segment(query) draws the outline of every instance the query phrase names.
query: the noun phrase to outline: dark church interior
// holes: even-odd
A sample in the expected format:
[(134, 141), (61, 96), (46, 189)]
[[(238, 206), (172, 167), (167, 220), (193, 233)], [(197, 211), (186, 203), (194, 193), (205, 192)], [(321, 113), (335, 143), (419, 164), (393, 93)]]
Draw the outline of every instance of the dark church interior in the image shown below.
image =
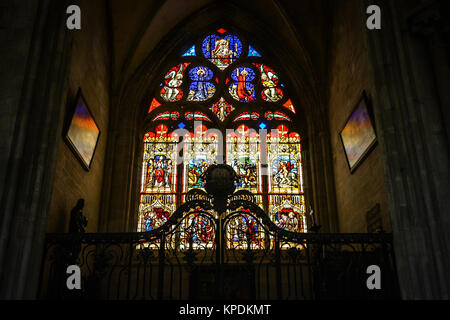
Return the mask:
[(442, 0), (128, 0), (0, 0), (1, 71), (0, 94), (0, 300), (106, 300), (237, 301), (422, 300), (450, 300), (450, 2)]

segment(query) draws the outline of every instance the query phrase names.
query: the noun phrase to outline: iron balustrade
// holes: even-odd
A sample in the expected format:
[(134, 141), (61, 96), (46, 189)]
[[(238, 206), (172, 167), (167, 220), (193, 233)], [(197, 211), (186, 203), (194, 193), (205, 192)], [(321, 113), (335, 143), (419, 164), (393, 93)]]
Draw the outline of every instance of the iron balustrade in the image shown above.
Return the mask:
[[(391, 234), (346, 234), (294, 233), (278, 228), (254, 202), (251, 194), (243, 193), (234, 194), (229, 200), (226, 212), (219, 214), (215, 211), (211, 199), (203, 193), (189, 194), (186, 201), (161, 228), (147, 232), (137, 233), (47, 234), (40, 281), (39, 298), (44, 299), (166, 300), (189, 299), (208, 300), (212, 299), (305, 300), (328, 299), (399, 299), (399, 294)], [(66, 270), (69, 265), (78, 265), (82, 272), (82, 290), (68, 290), (66, 285), (67, 275)], [(369, 265), (378, 265), (381, 270), (381, 290), (369, 290), (366, 283), (369, 276), (366, 272)]]

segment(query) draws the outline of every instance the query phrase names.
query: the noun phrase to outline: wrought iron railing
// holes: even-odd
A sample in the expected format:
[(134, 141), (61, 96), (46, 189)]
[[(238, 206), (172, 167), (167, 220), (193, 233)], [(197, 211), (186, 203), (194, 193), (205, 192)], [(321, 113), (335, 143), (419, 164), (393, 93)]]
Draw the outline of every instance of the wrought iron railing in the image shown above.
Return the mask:
[[(149, 233), (95, 234), (72, 235), (68, 234), (47, 234), (46, 252), (41, 279), (40, 298), (45, 299), (204, 299), (214, 298), (227, 299), (301, 299), (382, 298), (393, 299), (398, 298), (397, 278), (394, 264), (391, 234), (297, 234), (295, 238), (277, 236), (269, 247), (262, 249), (224, 249), (220, 258), (217, 246), (178, 249), (167, 234)], [(68, 265), (79, 265), (82, 271), (82, 290), (68, 290), (66, 284)], [(365, 284), (369, 275), (365, 272), (370, 265), (380, 266), (382, 283), (381, 290), (369, 290)]]
[[(202, 300), (217, 299), (302, 300), (327, 299), (398, 299), (399, 295), (391, 234), (334, 234), (294, 233), (278, 228), (254, 202), (250, 194), (236, 194), (230, 198), (226, 213), (216, 214), (211, 201), (205, 194), (189, 195), (188, 202), (180, 207), (163, 227), (146, 233), (47, 234), (41, 277), (39, 295), (41, 299), (137, 299), (161, 300), (194, 299)], [(81, 290), (68, 290), (66, 283), (68, 277), (66, 270), (69, 265), (77, 265), (81, 268), (82, 281)], [(377, 265), (381, 271), (381, 290), (370, 290), (367, 286), (367, 267)]]

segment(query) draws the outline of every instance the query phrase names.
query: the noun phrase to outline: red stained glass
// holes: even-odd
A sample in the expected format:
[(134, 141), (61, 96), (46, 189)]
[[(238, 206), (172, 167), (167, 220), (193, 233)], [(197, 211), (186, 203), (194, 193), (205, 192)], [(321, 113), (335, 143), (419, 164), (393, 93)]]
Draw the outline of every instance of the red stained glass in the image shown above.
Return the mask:
[(283, 107), (284, 107), (290, 110), (291, 112), (296, 113), (295, 108), (290, 98), (284, 105), (283, 103)]
[(280, 137), (287, 137), (288, 135), (289, 130), (287, 126), (283, 125), (281, 125), (277, 127), (278, 133)]
[(226, 102), (224, 98), (222, 97), (219, 101), (210, 107), (211, 111), (222, 121), (224, 121), (229, 114), (235, 109), (233, 106)]
[[(222, 161), (233, 167), (239, 178), (235, 185), (237, 190), (248, 190), (255, 194), (257, 205), (266, 210), (275, 224), (282, 229), (294, 232), (307, 232), (300, 134), (288, 131), (296, 109), (287, 95), (286, 89), (276, 71), (264, 64), (256, 63), (262, 56), (248, 44), (248, 63), (239, 64), (244, 46), (238, 37), (230, 34), (222, 27), (208, 36), (199, 44), (192, 46), (177, 63), (165, 70), (156, 93), (161, 95), (151, 101), (148, 111), (150, 121), (162, 121), (153, 125), (155, 129), (145, 134), (142, 168), (138, 231), (151, 231), (163, 225), (180, 204), (186, 200), (186, 192), (195, 188), (204, 188), (203, 174), (210, 165)], [(245, 210), (231, 220), (224, 238), (229, 248), (244, 248), (261, 249), (274, 241), (251, 216), (251, 212)], [(182, 232), (178, 248), (212, 248), (214, 244), (214, 233), (204, 216), (192, 211), (181, 224)], [(226, 132), (225, 150), (219, 151), (220, 134), (207, 129), (217, 129), (212, 123), (228, 120), (234, 124), (232, 132)], [(187, 142), (182, 165), (177, 164), (176, 145), (181, 134)], [(266, 143), (263, 148), (259, 128), (268, 128)], [(229, 92), (207, 104), (197, 104), (225, 91)], [(172, 131), (177, 125), (170, 120), (177, 120), (179, 127), (188, 131)], [(182, 107), (186, 101), (191, 101), (189, 110)], [(235, 71), (224, 71), (228, 66), (232, 66)], [(181, 102), (175, 106), (167, 108), (172, 102)], [(226, 99), (232, 99), (238, 101), (232, 105)], [(268, 164), (264, 165), (261, 160), (264, 155)], [(208, 59), (210, 68), (203, 67)], [(276, 126), (277, 134), (271, 132)], [(213, 120), (212, 112), (218, 119)], [(244, 101), (248, 107), (243, 106)]]
[(161, 97), (166, 101), (171, 102), (180, 100), (183, 96), (183, 92), (180, 87), (183, 83), (184, 72), (186, 68), (191, 64), (189, 63), (182, 63), (171, 68), (164, 78), (164, 85), (160, 92)]
[(279, 112), (266, 112), (265, 115), (266, 119), (270, 121), (271, 120), (279, 120), (284, 121), (282, 120), (288, 121), (292, 121), (290, 117), (289, 117), (283, 113)]
[(177, 113), (176, 111), (174, 112), (166, 112), (158, 114), (152, 121), (170, 120), (176, 120), (178, 119), (180, 115), (178, 111)]
[(167, 126), (163, 125), (159, 125), (156, 129), (155, 132), (156, 130), (156, 137), (167, 137), (168, 131), (168, 130)]
[(245, 125), (242, 125), (237, 128), (237, 133), (238, 137), (240, 137), (248, 135), (249, 129), (249, 127)]
[(241, 121), (252, 120), (256, 120), (261, 116), (258, 113), (254, 112), (252, 113), (246, 112), (241, 114), (232, 121), (234, 122)]
[(186, 120), (190, 120), (205, 121), (212, 122), (210, 118), (203, 113), (201, 112), (187, 112), (185, 115)]
[(161, 106), (161, 104), (155, 99), (157, 98), (154, 98), (149, 108), (148, 113), (150, 113), (157, 108)]
[(208, 128), (204, 125), (200, 125), (195, 128), (195, 136), (197, 137), (201, 137), (205, 136), (207, 129)]

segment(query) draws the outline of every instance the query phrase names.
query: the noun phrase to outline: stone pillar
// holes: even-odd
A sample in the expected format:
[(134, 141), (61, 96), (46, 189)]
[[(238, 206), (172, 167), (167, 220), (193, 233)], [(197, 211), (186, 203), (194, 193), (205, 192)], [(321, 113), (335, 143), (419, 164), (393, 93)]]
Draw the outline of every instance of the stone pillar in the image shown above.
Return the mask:
[[(72, 38), (65, 25), (67, 1), (53, 0), (6, 1), (4, 17), (8, 20), (8, 24), (2, 26), (2, 60), (9, 62), (2, 71), (4, 77), (0, 83), (0, 105), (2, 116), (6, 114), (7, 127), (2, 129), (2, 150), (0, 158), (2, 163), (2, 180), (0, 210), (0, 299), (30, 299), (36, 297), (43, 249), (43, 243), (51, 193), (57, 146), (62, 124), (61, 104), (66, 103), (65, 99), (67, 91), (67, 68), (69, 64)], [(5, 140), (10, 142), (8, 146), (3, 146)], [(9, 35), (12, 39), (4, 41)]]
[[(397, 267), (402, 297), (406, 299), (449, 299), (450, 295), (449, 259), (450, 255), (449, 219), (450, 205), (450, 159), (448, 133), (448, 111), (450, 107), (448, 97), (448, 82), (442, 82), (449, 77), (448, 70), (449, 56), (443, 53), (449, 48), (435, 32), (444, 30), (444, 22), (449, 20), (447, 1), (421, 1), (421, 7), (411, 8), (411, 1), (376, 1), (382, 11), (382, 30), (367, 30), (367, 36), (371, 66), (371, 74), (374, 85), (373, 91), (374, 111), (379, 128), (380, 144), (382, 148), (394, 240)], [(365, 1), (364, 14), (366, 7), (374, 1)], [(438, 28), (429, 28), (431, 22)], [(423, 32), (431, 32), (425, 38)]]

